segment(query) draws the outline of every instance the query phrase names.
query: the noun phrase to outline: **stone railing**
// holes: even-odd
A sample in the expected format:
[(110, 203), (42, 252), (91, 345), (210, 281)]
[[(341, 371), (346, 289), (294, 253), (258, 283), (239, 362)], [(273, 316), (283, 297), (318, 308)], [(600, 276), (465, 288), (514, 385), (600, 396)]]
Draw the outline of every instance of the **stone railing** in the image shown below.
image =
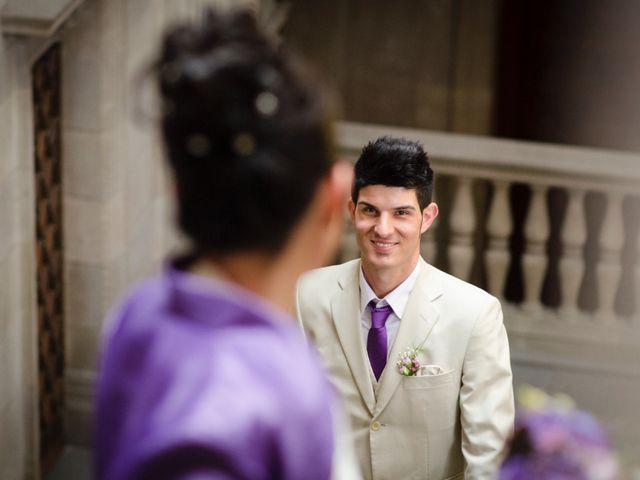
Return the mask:
[[(578, 365), (582, 368), (640, 374), (640, 258), (638, 254), (640, 211), (640, 156), (625, 153), (352, 123), (342, 123), (336, 128), (340, 155), (355, 159), (364, 144), (382, 135), (400, 136), (420, 141), (428, 152), (437, 179), (435, 196), (442, 212), (437, 223), (423, 238), (423, 256), (438, 267), (487, 290), (501, 299), (515, 360), (560, 363), (566, 367)], [(357, 256), (353, 231), (347, 229), (341, 255), (343, 260)]]

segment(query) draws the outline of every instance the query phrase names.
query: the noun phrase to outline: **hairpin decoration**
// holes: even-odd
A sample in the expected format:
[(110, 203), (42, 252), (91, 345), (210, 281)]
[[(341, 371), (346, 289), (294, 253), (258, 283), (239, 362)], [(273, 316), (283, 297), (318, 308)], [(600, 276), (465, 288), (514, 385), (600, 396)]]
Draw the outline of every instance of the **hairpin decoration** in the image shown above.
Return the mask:
[(187, 151), (194, 157), (201, 158), (209, 154), (210, 150), (210, 141), (205, 135), (196, 133), (198, 134), (192, 134), (187, 137), (186, 146)]
[(210, 67), (205, 59), (195, 57), (189, 58), (184, 62), (183, 69), (186, 77), (192, 81), (197, 82), (204, 80), (209, 75), (210, 71)]
[(257, 110), (262, 116), (266, 117), (270, 117), (274, 116), (277, 112), (279, 108), (279, 101), (276, 95), (271, 92), (267, 91), (263, 91), (256, 96), (255, 102), (255, 106)]
[(247, 132), (241, 132), (236, 135), (233, 140), (232, 145), (232, 149), (237, 155), (246, 157), (250, 155), (254, 152), (256, 143), (255, 139), (253, 135)]

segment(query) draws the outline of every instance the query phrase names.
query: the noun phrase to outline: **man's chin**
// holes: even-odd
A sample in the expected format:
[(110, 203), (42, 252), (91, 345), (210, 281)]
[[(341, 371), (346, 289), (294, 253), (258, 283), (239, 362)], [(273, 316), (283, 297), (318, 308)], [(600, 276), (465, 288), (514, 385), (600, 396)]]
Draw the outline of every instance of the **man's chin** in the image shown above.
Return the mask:
[(394, 260), (393, 255), (389, 254), (383, 254), (375, 252), (376, 253), (365, 255), (365, 261), (373, 267), (379, 269), (384, 269), (394, 267), (396, 262)]

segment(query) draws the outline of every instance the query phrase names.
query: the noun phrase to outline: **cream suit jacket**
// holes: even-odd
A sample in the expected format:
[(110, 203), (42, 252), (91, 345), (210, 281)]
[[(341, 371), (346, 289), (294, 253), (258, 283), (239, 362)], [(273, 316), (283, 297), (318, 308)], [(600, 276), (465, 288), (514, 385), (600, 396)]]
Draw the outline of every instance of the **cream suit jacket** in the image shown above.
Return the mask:
[[(307, 335), (313, 339), (335, 386), (342, 396), (351, 424), (354, 445), (364, 479), (380, 480), (428, 479), (435, 480), (459, 478), (476, 479), (493, 479), (502, 456), (505, 444), (513, 429), (514, 411), (512, 380), (508, 343), (499, 302), (486, 292), (434, 268), (421, 259), (422, 269), (411, 294), (386, 366), (378, 383), (373, 375), (363, 342), (359, 306), (359, 260), (307, 272), (299, 283), (296, 300), (297, 314)], [(418, 358), (422, 365), (438, 365), (440, 374), (405, 377), (398, 372), (396, 362), (400, 353), (421, 343), (426, 338), (424, 349)]]

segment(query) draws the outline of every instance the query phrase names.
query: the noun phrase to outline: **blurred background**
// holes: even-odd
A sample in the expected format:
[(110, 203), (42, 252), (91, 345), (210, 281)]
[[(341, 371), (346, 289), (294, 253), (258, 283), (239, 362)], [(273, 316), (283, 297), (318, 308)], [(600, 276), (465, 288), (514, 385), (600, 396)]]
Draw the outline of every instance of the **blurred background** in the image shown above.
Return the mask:
[[(306, 56), (316, 75), (332, 86), (339, 101), (336, 139), (339, 156), (354, 160), (365, 143), (387, 133), (423, 142), (436, 172), (436, 200), (442, 209), (439, 221), (423, 238), (423, 255), (430, 263), (486, 289), (501, 299), (511, 346), (515, 385), (530, 383), (551, 392), (566, 392), (606, 426), (629, 468), (640, 461), (640, 412), (638, 408), (640, 369), (640, 212), (640, 51), (640, 2), (633, 0), (594, 1), (426, 0), (0, 0), (0, 401), (0, 479), (88, 478), (93, 393), (100, 333), (109, 308), (132, 284), (158, 271), (166, 255), (181, 245), (172, 225), (171, 195), (162, 162), (162, 149), (151, 117), (152, 89), (143, 74), (167, 25), (186, 18), (197, 19), (205, 6), (249, 5), (285, 47)], [(337, 262), (358, 256), (352, 230), (347, 227)]]

